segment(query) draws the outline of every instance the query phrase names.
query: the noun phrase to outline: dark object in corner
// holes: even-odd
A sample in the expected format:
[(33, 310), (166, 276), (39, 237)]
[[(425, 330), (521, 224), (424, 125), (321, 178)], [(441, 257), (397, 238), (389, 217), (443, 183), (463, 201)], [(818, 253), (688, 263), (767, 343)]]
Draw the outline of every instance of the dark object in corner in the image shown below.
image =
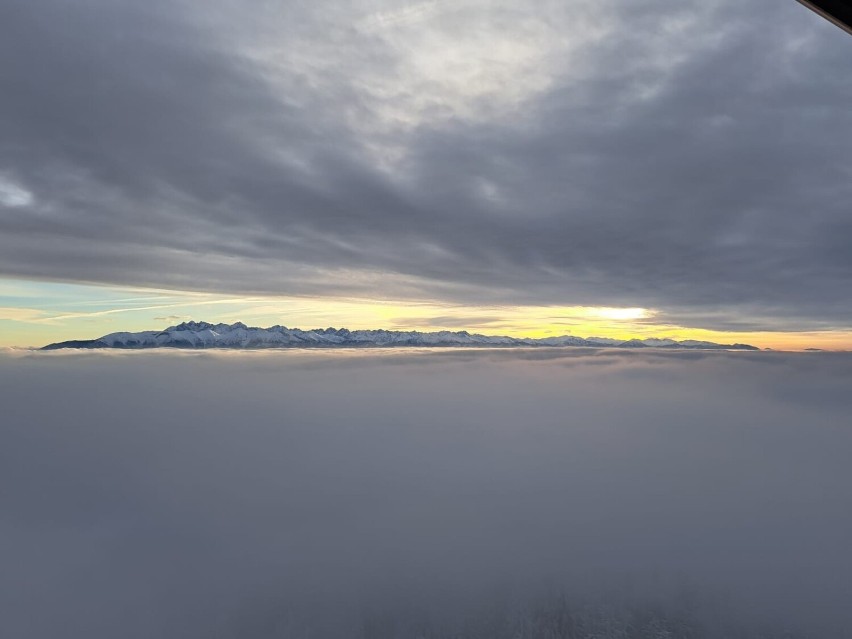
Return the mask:
[(852, 35), (852, 0), (798, 0), (800, 3), (814, 11)]

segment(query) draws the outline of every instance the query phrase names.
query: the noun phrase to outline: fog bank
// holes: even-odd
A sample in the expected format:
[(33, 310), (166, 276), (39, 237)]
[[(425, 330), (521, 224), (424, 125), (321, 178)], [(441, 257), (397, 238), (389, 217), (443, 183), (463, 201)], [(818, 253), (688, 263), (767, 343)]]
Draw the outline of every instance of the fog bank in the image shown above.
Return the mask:
[(736, 616), (747, 626), (795, 627), (821, 636), (850, 637), (852, 589), (852, 355), (832, 353), (675, 353), (537, 349), (533, 351), (397, 351), (233, 353), (142, 352), (0, 353), (0, 611), (0, 636), (21, 638), (320, 637), (417, 636), (413, 618), (463, 634), (479, 611), (526, 609), (564, 596), (579, 605), (647, 601), (707, 618), (708, 628)]

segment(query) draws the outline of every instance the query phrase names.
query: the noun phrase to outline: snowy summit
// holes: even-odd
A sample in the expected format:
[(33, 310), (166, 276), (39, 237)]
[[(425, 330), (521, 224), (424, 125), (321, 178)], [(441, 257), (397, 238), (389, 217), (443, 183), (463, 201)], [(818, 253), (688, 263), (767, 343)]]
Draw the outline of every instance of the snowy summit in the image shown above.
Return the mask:
[(167, 348), (203, 349), (213, 348), (246, 349), (308, 347), (565, 347), (569, 346), (596, 347), (737, 350), (759, 350), (747, 344), (719, 344), (711, 342), (691, 340), (680, 341), (655, 338), (621, 340), (609, 338), (564, 336), (540, 338), (489, 336), (461, 331), (438, 331), (434, 332), (375, 330), (354, 330), (329, 328), (305, 330), (277, 325), (267, 328), (250, 327), (240, 322), (230, 324), (189, 321), (160, 331), (116, 332), (91, 340), (73, 340), (46, 345), (42, 350), (51, 350), (69, 348), (94, 349), (109, 348), (132, 349)]

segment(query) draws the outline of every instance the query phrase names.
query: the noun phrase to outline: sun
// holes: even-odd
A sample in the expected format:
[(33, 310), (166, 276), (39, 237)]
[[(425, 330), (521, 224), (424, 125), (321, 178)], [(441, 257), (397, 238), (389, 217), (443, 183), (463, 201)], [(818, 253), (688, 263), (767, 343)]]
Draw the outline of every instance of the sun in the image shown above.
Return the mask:
[(633, 320), (646, 319), (652, 317), (657, 313), (650, 309), (636, 307), (632, 308), (598, 307), (588, 307), (584, 309), (589, 317), (610, 320), (621, 320), (626, 321)]

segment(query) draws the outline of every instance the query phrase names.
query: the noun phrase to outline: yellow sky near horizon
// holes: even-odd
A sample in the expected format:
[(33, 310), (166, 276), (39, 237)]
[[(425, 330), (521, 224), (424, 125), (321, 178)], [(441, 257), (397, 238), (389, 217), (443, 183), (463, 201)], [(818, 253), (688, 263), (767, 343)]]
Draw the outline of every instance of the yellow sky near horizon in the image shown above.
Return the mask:
[(344, 298), (269, 297), (262, 296), (236, 297), (205, 293), (9, 280), (0, 280), (0, 347), (37, 347), (53, 342), (74, 339), (92, 339), (111, 332), (161, 329), (188, 319), (266, 326), (279, 324), (306, 329), (333, 326), (354, 329), (382, 328), (396, 330), (464, 330), (490, 335), (541, 337), (561, 335), (592, 336), (622, 339), (647, 337), (706, 340), (721, 343), (747, 343), (758, 347), (785, 350), (823, 349), (828, 350), (852, 350), (852, 331), (726, 331), (680, 326), (664, 321), (661, 312), (656, 309), (579, 306), (510, 306), (450, 304), (431, 301), (399, 301)]

